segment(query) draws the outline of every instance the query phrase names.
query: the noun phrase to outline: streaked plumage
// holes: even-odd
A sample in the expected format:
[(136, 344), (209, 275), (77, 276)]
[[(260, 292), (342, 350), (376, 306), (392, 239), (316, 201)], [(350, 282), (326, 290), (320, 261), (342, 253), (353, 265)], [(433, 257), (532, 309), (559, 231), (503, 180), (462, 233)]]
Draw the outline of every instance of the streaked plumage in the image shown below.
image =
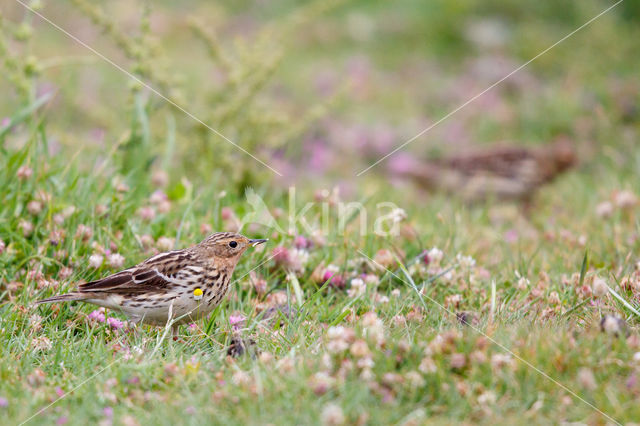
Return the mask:
[(491, 148), (436, 160), (422, 161), (416, 160), (390, 170), (394, 175), (411, 179), (415, 183), (428, 190), (442, 190), (456, 194), (468, 201), (476, 201), (492, 198), (507, 200), (514, 199), (527, 201), (540, 186), (550, 181), (576, 163), (576, 157), (573, 147), (567, 142), (562, 141), (551, 145), (533, 148), (507, 146)]
[[(162, 326), (168, 322), (170, 309), (176, 325), (196, 320), (207, 315), (220, 303), (227, 292), (232, 274), (240, 257), (249, 246), (259, 244), (267, 240), (251, 240), (239, 234), (233, 233), (217, 233), (210, 236), (197, 245), (189, 248), (158, 254), (137, 265), (99, 280), (79, 285), (77, 291), (41, 300), (37, 304), (53, 302), (79, 300), (123, 312), (133, 321)], [(194, 296), (194, 291), (199, 288), (202, 292), (202, 298)]]

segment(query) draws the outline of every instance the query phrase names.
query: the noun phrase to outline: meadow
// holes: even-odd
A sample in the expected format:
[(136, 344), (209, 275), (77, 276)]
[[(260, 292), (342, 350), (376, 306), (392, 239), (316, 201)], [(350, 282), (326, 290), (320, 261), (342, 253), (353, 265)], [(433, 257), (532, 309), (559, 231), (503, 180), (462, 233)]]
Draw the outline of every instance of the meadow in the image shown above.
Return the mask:
[[(639, 7), (632, 1), (539, 2), (460, 0), (334, 1), (171, 1), (8, 0), (0, 6), (0, 418), (3, 424), (403, 424), (633, 424), (640, 421), (640, 154)], [(121, 313), (80, 303), (33, 306), (36, 300), (72, 290), (78, 283), (98, 279), (163, 251), (192, 246), (214, 231), (235, 231), (270, 242), (244, 254), (235, 272), (227, 300), (206, 319), (181, 327), (177, 340), (164, 327), (134, 326)], [(470, 204), (454, 193), (422, 190), (392, 173), (412, 159), (443, 156), (502, 143), (536, 148), (562, 138), (573, 141), (579, 163), (537, 192), (529, 206), (492, 199)], [(408, 140), (403, 149), (376, 163)]]

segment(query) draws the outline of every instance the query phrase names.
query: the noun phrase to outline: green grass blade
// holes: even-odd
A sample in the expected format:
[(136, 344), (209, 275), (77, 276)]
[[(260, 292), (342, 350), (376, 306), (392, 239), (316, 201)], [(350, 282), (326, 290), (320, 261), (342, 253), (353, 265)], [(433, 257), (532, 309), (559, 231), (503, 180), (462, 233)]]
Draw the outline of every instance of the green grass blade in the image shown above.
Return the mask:
[(51, 93), (46, 93), (37, 99), (30, 105), (18, 111), (15, 115), (10, 118), (9, 123), (0, 129), (0, 138), (3, 138), (12, 128), (26, 120), (29, 117), (37, 110), (48, 102), (52, 98), (53, 94)]

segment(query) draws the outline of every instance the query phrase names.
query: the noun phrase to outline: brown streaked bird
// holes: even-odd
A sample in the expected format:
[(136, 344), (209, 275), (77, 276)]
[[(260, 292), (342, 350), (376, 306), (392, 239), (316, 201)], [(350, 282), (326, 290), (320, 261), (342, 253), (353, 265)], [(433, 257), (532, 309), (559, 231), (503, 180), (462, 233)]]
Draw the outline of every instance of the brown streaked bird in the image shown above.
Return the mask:
[(464, 200), (472, 202), (493, 198), (500, 200), (518, 200), (528, 202), (539, 187), (551, 181), (560, 174), (576, 164), (576, 153), (571, 143), (562, 140), (552, 144), (535, 148), (508, 146), (494, 147), (447, 158), (425, 161), (412, 160), (401, 166), (391, 167), (391, 174), (410, 179), (423, 188), (429, 190), (442, 190), (460, 195)]
[(207, 315), (218, 306), (227, 292), (232, 274), (241, 256), (249, 246), (254, 246), (268, 241), (264, 239), (249, 239), (237, 233), (223, 232), (212, 234), (200, 243), (189, 248), (158, 254), (137, 265), (99, 280), (79, 285), (77, 291), (40, 300), (35, 304), (77, 300), (120, 311), (128, 316), (132, 322), (156, 325), (164, 325), (168, 322), (170, 313), (175, 320), (172, 330), (176, 335), (178, 325), (199, 319)]

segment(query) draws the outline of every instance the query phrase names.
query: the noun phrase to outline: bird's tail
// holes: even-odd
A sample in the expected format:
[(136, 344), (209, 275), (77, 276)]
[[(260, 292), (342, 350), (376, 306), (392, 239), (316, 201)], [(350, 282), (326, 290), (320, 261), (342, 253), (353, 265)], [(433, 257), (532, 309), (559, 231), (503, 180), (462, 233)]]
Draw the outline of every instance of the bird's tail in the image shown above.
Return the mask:
[(66, 301), (83, 300), (88, 298), (87, 294), (77, 292), (74, 292), (55, 296), (37, 301), (34, 303), (37, 305), (45, 303), (61, 302)]

